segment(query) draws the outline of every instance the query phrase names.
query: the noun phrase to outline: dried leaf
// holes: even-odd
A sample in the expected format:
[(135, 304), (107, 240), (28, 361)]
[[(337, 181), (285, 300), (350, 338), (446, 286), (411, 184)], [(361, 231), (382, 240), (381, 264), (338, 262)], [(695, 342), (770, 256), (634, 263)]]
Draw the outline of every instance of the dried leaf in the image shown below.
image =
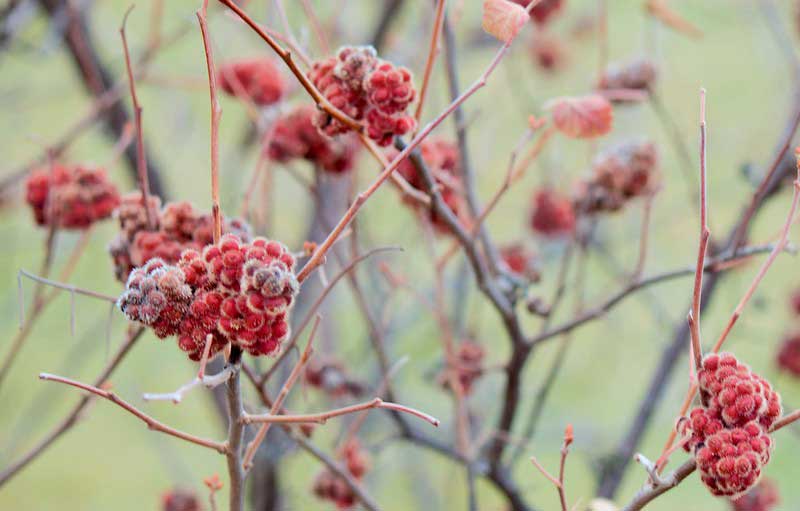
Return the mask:
[(554, 126), (563, 134), (572, 138), (595, 138), (606, 134), (612, 129), (613, 110), (610, 102), (603, 96), (595, 94), (585, 96), (556, 98), (547, 106), (552, 109), (552, 118)]
[(499, 40), (506, 43), (510, 42), (518, 33), (521, 28), (529, 21), (530, 17), (527, 11), (523, 7), (508, 0), (484, 0), (482, 26), (485, 31)]

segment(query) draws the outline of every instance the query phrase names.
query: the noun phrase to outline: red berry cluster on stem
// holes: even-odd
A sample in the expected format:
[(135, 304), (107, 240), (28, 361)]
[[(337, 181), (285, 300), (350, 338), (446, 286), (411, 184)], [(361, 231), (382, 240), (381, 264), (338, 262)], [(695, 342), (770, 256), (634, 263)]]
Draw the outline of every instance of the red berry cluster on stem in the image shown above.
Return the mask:
[(570, 235), (575, 231), (576, 217), (572, 202), (565, 196), (561, 195), (553, 189), (545, 188), (536, 191), (533, 198), (533, 207), (530, 218), (530, 224), (533, 231), (549, 238), (556, 238)]
[(233, 96), (244, 96), (259, 106), (266, 106), (279, 102), (285, 93), (287, 86), (275, 62), (269, 58), (254, 58), (226, 64), (220, 67), (217, 73), (217, 80), (222, 90)]
[(285, 162), (295, 159), (306, 159), (322, 170), (332, 173), (343, 173), (352, 169), (359, 144), (350, 134), (338, 138), (334, 140), (321, 134), (313, 124), (313, 119), (318, 111), (312, 106), (305, 105), (296, 108), (276, 121), (271, 133), (267, 133), (265, 137), (268, 141), (265, 150), (271, 160), (281, 162)]
[(202, 511), (203, 507), (195, 493), (191, 491), (178, 488), (165, 493), (162, 497), (161, 511)]
[(602, 212), (614, 212), (623, 208), (630, 200), (653, 193), (656, 189), (658, 158), (657, 150), (653, 143), (645, 141), (632, 141), (617, 145), (599, 154), (592, 163), (592, 176), (579, 184), (575, 194), (575, 206), (581, 213), (592, 214)]
[(508, 268), (512, 272), (523, 277), (532, 282), (539, 282), (541, 275), (537, 263), (536, 254), (523, 243), (511, 243), (500, 248), (500, 256), (502, 261)]
[[(416, 127), (415, 119), (405, 111), (416, 95), (411, 73), (408, 69), (378, 58), (374, 48), (366, 46), (341, 48), (336, 56), (314, 63), (308, 74), (309, 78), (331, 104), (351, 118), (364, 124), (366, 135), (382, 146), (389, 146), (396, 135), (404, 135)], [(314, 116), (314, 124), (322, 133), (332, 136), (348, 132), (350, 128), (320, 109)]]
[(37, 169), (30, 173), (26, 182), (26, 200), (32, 209), (37, 224), (67, 229), (85, 229), (95, 222), (108, 218), (120, 202), (119, 192), (114, 184), (110, 182), (104, 169), (80, 165), (70, 165), (54, 164), (50, 167)]
[[(314, 494), (321, 499), (331, 501), (340, 509), (350, 509), (357, 503), (357, 497), (345, 480), (329, 469), (325, 469), (317, 475), (313, 488)], [(370, 462), (368, 456), (357, 439), (352, 439), (346, 443), (340, 451), (339, 456), (345, 468), (354, 479), (361, 480), (368, 470)]]
[[(432, 174), (444, 202), (457, 218), (463, 214), (464, 204), (461, 192), (461, 177), (462, 173), (460, 155), (456, 144), (441, 138), (431, 138), (423, 141), (420, 145), (420, 153), (423, 161), (428, 169)], [(425, 191), (424, 181), (411, 159), (405, 158), (398, 168), (398, 173), (414, 188), (421, 191)], [(431, 209), (430, 214), (430, 219), (433, 225), (441, 232), (448, 232), (449, 228), (441, 216)], [(399, 153), (391, 152), (393, 157)]]
[[(116, 276), (121, 281), (125, 281), (133, 268), (141, 266), (153, 259), (159, 258), (170, 264), (177, 263), (185, 249), (201, 250), (213, 242), (213, 218), (211, 214), (200, 213), (188, 202), (169, 203), (161, 210), (159, 198), (153, 196), (149, 198), (149, 207), (155, 223), (152, 227), (148, 226), (147, 215), (140, 192), (133, 192), (122, 197), (121, 203), (115, 213), (120, 225), (120, 232), (108, 247), (114, 263)], [(224, 219), (222, 232), (235, 234), (245, 241), (250, 239), (250, 228), (244, 221), (237, 219)]]
[(779, 368), (795, 377), (800, 377), (800, 334), (794, 334), (784, 339), (776, 355), (776, 362)]
[(648, 91), (653, 87), (656, 81), (658, 73), (655, 64), (648, 59), (641, 58), (625, 63), (612, 64), (605, 70), (598, 83), (598, 90), (626, 89)]
[[(473, 388), (474, 383), (483, 375), (484, 369), (483, 364), (485, 356), (485, 349), (478, 343), (470, 339), (466, 339), (459, 344), (455, 356), (456, 360), (451, 370), (455, 371), (460, 386), (460, 390), (465, 395), (470, 394)], [(440, 378), (441, 383), (445, 386), (449, 385), (448, 379), (444, 374)]]
[(763, 378), (752, 372), (748, 366), (739, 362), (733, 354), (709, 354), (704, 358), (697, 376), (702, 404), (691, 411), (689, 417), (681, 423), (681, 429), (691, 437), (684, 447), (694, 455), (702, 481), (713, 495), (735, 498), (745, 493), (756, 485), (764, 467), (769, 461), (774, 442), (769, 433), (769, 429), (780, 416), (782, 411), (780, 397)]
[(305, 372), (305, 380), (308, 385), (321, 390), (331, 397), (339, 397), (347, 395), (358, 396), (364, 392), (364, 386), (360, 383), (356, 381), (348, 374), (343, 365), (337, 360), (332, 359), (322, 360), (312, 359), (307, 366)]
[(178, 345), (193, 360), (200, 360), (207, 342), (212, 342), (209, 353), (214, 354), (230, 343), (255, 356), (274, 354), (289, 332), (288, 313), (299, 287), (294, 272), (295, 259), (285, 246), (278, 242), (259, 238), (247, 243), (233, 235), (225, 235), (219, 243), (207, 246), (201, 251), (188, 249), (183, 252), (177, 265), (168, 265), (158, 258), (131, 272), (125, 291), (119, 298), (118, 305), (127, 318), (153, 328), (158, 337), (177, 336)]

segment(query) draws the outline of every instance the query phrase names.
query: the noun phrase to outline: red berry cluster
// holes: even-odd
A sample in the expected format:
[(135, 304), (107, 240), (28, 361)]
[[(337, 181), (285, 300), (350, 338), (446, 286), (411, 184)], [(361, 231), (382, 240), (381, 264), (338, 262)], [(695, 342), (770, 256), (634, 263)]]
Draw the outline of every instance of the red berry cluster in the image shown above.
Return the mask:
[(552, 72), (558, 70), (566, 63), (567, 57), (567, 52), (566, 48), (561, 40), (553, 34), (545, 31), (541, 31), (534, 34), (529, 45), (529, 49), (530, 55), (534, 63), (540, 68), (546, 71)]
[(800, 377), (800, 334), (795, 334), (786, 338), (781, 345), (776, 356), (776, 360), (778, 367), (796, 377)]
[[(381, 146), (389, 146), (395, 135), (402, 135), (414, 129), (416, 123), (413, 117), (405, 113), (406, 108), (414, 100), (416, 93), (409, 70), (378, 58), (373, 47), (342, 47), (336, 56), (314, 63), (308, 75), (311, 80), (332, 105), (356, 121), (364, 122), (367, 135)], [(314, 116), (314, 125), (323, 133), (332, 136), (347, 132), (349, 128), (320, 109)]]
[(598, 155), (592, 163), (592, 177), (579, 184), (575, 197), (575, 208), (585, 214), (618, 211), (632, 199), (652, 193), (656, 187), (658, 156), (654, 143), (649, 142), (636, 141), (622, 143)]
[[(108, 247), (114, 263), (116, 276), (121, 281), (125, 281), (133, 268), (142, 266), (151, 259), (160, 258), (170, 265), (178, 262), (183, 251), (188, 248), (199, 250), (213, 242), (213, 218), (211, 214), (201, 214), (188, 202), (170, 203), (160, 210), (160, 200), (156, 197), (150, 196), (150, 210), (156, 223), (151, 230), (148, 226), (147, 217), (140, 191), (123, 196), (116, 213), (120, 226), (120, 232)], [(225, 219), (223, 223), (223, 232), (235, 234), (246, 241), (250, 239), (250, 227), (240, 219)]]
[(629, 89), (647, 91), (653, 87), (657, 78), (657, 69), (654, 63), (647, 59), (642, 58), (627, 63), (611, 65), (605, 70), (598, 83), (598, 89), (604, 90), (619, 89)]
[(286, 84), (275, 62), (268, 58), (256, 58), (229, 63), (220, 67), (217, 74), (217, 80), (222, 90), (231, 95), (236, 96), (244, 95), (256, 104), (262, 106), (274, 104), (282, 98), (287, 88)]
[(703, 406), (695, 408), (681, 425), (682, 432), (692, 435), (685, 448), (693, 453), (703, 482), (714, 495), (736, 497), (748, 491), (757, 483), (763, 468), (769, 460), (774, 444), (768, 430), (781, 414), (780, 396), (773, 390), (768, 382), (751, 371), (749, 367), (741, 363), (731, 354), (710, 354), (704, 358), (698, 379)]
[[(347, 482), (329, 469), (326, 469), (319, 473), (314, 483), (313, 488), (315, 495), (321, 499), (332, 501), (340, 509), (351, 509), (356, 503), (357, 499)], [(361, 480), (369, 468), (369, 457), (357, 440), (353, 439), (345, 444), (340, 453), (340, 457), (351, 476), (357, 480)]]
[(163, 511), (202, 511), (203, 507), (195, 493), (190, 491), (178, 488), (171, 490), (163, 495), (161, 509)]
[(754, 488), (744, 495), (731, 501), (732, 511), (770, 511), (776, 507), (780, 502), (780, 498), (777, 486), (774, 482), (768, 479), (762, 479)]
[[(423, 160), (427, 167), (433, 175), (444, 202), (457, 217), (463, 215), (464, 202), (460, 192), (461, 182), (461, 164), (459, 151), (455, 144), (447, 140), (436, 138), (424, 140), (420, 145), (420, 152)], [(413, 187), (418, 190), (425, 191), (424, 180), (410, 159), (404, 159), (398, 168), (398, 173)], [(448, 228), (442, 217), (431, 209), (430, 216), (432, 224), (442, 232), (449, 232)], [(394, 152), (393, 156), (398, 153)]]
[(296, 108), (276, 121), (272, 133), (265, 136), (268, 143), (265, 149), (269, 158), (275, 161), (282, 162), (300, 158), (310, 161), (323, 170), (332, 173), (343, 173), (349, 171), (353, 166), (358, 145), (356, 140), (349, 134), (334, 140), (321, 134), (313, 124), (312, 120), (317, 111), (314, 107), (306, 105)]
[(502, 260), (510, 271), (527, 279), (532, 282), (537, 282), (541, 276), (537, 267), (536, 254), (522, 243), (513, 243), (500, 248), (500, 255)]
[[(564, 6), (566, 0), (541, 0), (530, 11), (531, 20), (535, 23), (541, 25), (546, 24), (552, 17), (560, 12)], [(526, 7), (530, 4), (532, 0), (510, 0), (515, 3), (524, 7)]]
[(364, 386), (350, 377), (343, 366), (339, 361), (331, 359), (320, 361), (314, 359), (308, 365), (305, 371), (305, 379), (306, 383), (313, 387), (320, 389), (332, 397), (339, 397), (347, 395), (354, 396), (360, 396), (364, 391)]
[(201, 252), (194, 249), (185, 249), (176, 265), (169, 265), (158, 259), (149, 261), (144, 267), (133, 270), (118, 303), (123, 313), (131, 320), (151, 326), (159, 338), (177, 335), (179, 347), (193, 360), (199, 360), (208, 341), (213, 342), (209, 353), (214, 354), (230, 342), (254, 356), (273, 354), (289, 331), (287, 314), (299, 287), (294, 274), (294, 258), (285, 246), (278, 242), (259, 238), (248, 244), (233, 235), (225, 235), (218, 244), (206, 246)]
[[(466, 339), (459, 344), (456, 356), (456, 365), (452, 368), (456, 373), (462, 392), (466, 395), (471, 393), (474, 384), (483, 374), (483, 363), (485, 356), (485, 349), (478, 343), (470, 339)], [(443, 374), (440, 378), (442, 385), (447, 386), (449, 382)]]
[(109, 217), (120, 202), (119, 192), (114, 184), (110, 182), (104, 169), (78, 165), (70, 166), (55, 164), (50, 168), (43, 168), (35, 170), (29, 175), (26, 184), (26, 200), (31, 207), (37, 224), (69, 229), (85, 229), (95, 222)]
[(572, 234), (575, 229), (576, 217), (572, 202), (566, 197), (551, 189), (545, 188), (535, 192), (533, 199), (533, 209), (530, 218), (531, 228), (536, 232), (546, 237), (555, 238)]

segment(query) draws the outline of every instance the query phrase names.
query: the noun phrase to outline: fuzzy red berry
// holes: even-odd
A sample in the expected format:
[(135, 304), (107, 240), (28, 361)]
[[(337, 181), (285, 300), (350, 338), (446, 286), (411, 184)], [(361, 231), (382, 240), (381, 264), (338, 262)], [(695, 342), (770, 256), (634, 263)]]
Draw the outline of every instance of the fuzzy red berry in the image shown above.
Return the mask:
[(786, 338), (782, 343), (776, 355), (776, 363), (780, 369), (787, 372), (793, 376), (800, 377), (800, 335), (795, 334)]
[(535, 192), (533, 199), (533, 208), (530, 219), (531, 228), (536, 232), (546, 237), (553, 238), (569, 235), (575, 231), (576, 218), (572, 203), (567, 197), (560, 195), (552, 189), (542, 189)]
[(243, 95), (258, 105), (265, 106), (278, 102), (285, 94), (287, 86), (275, 62), (269, 58), (255, 58), (226, 64), (220, 67), (217, 74), (217, 79), (223, 91), (234, 96)]
[(78, 165), (72, 166), (55, 164), (51, 167), (35, 170), (29, 176), (26, 183), (26, 199), (33, 211), (36, 222), (40, 225), (50, 225), (65, 229), (85, 229), (95, 222), (108, 218), (120, 203), (119, 190), (109, 181), (104, 169)]
[(358, 146), (352, 135), (344, 135), (335, 139), (322, 135), (313, 124), (313, 118), (318, 111), (313, 107), (306, 105), (297, 108), (278, 119), (275, 123), (272, 133), (268, 133), (265, 137), (268, 143), (264, 150), (270, 158), (275, 161), (284, 162), (299, 158), (310, 161), (323, 170), (332, 173), (341, 173), (349, 171), (353, 166)]
[(199, 499), (193, 491), (177, 488), (167, 492), (162, 496), (161, 511), (202, 511), (203, 509)]

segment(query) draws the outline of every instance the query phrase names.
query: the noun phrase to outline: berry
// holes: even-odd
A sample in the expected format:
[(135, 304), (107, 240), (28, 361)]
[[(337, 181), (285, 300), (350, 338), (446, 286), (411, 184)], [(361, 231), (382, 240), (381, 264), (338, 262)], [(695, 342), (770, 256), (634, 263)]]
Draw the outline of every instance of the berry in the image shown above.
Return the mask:
[[(338, 51), (337, 55), (313, 64), (308, 76), (330, 103), (354, 120), (363, 122), (366, 134), (382, 146), (390, 145), (395, 135), (402, 135), (414, 129), (416, 125), (414, 118), (404, 112), (416, 95), (410, 71), (378, 58), (373, 47), (344, 47)], [(313, 116), (313, 123), (321, 133), (332, 136), (348, 132), (350, 128), (320, 109)]]
[(511, 272), (524, 277), (532, 282), (537, 282), (540, 278), (540, 273), (537, 267), (536, 255), (522, 243), (513, 243), (500, 248), (500, 255), (502, 260)]
[(648, 142), (634, 142), (621, 143), (598, 155), (592, 163), (592, 176), (580, 184), (575, 194), (575, 206), (579, 211), (589, 214), (601, 212), (612, 212), (620, 210), (629, 200), (652, 193), (656, 187), (658, 156), (654, 143)]
[(299, 158), (312, 162), (322, 170), (333, 173), (343, 173), (352, 169), (358, 146), (352, 135), (345, 135), (335, 140), (322, 135), (314, 126), (312, 120), (316, 112), (316, 108), (307, 105), (296, 108), (276, 121), (271, 134), (266, 135), (264, 140), (268, 142), (265, 150), (270, 159), (280, 162), (285, 162)]
[(621, 89), (628, 89), (648, 91), (653, 87), (657, 78), (657, 70), (654, 63), (647, 59), (638, 59), (627, 63), (610, 65), (604, 72), (598, 83), (598, 89), (604, 90)]
[(38, 225), (45, 225), (68, 229), (85, 229), (95, 222), (108, 218), (121, 201), (117, 188), (110, 182), (104, 169), (78, 165), (70, 166), (55, 164), (50, 168), (44, 168), (33, 171), (29, 176), (26, 183), (26, 200), (33, 210), (35, 220)]
[[(313, 487), (313, 492), (318, 498), (331, 501), (340, 509), (350, 509), (355, 505), (357, 498), (345, 480), (326, 468), (317, 475)], [(345, 443), (339, 453), (339, 456), (350, 475), (357, 480), (361, 480), (369, 468), (369, 456), (363, 449), (357, 439), (353, 439)]]
[(161, 511), (201, 511), (203, 508), (198, 498), (194, 492), (178, 488), (176, 488), (165, 493), (162, 497)]
[(800, 377), (800, 335), (795, 334), (786, 338), (781, 345), (776, 356), (776, 363), (780, 369), (787, 372), (796, 377)]
[(607, 134), (612, 129), (613, 115), (613, 110), (610, 102), (605, 97), (595, 94), (578, 97), (564, 97), (553, 100), (549, 106), (552, 111), (553, 126), (567, 137), (580, 139), (595, 138)]
[(218, 70), (217, 79), (222, 90), (233, 96), (244, 95), (259, 106), (267, 106), (278, 102), (285, 94), (287, 86), (274, 61), (268, 58), (256, 58), (225, 64)]
[(576, 218), (571, 201), (550, 188), (536, 191), (533, 199), (534, 205), (530, 219), (531, 228), (536, 232), (548, 238), (555, 238), (569, 235), (575, 231)]

